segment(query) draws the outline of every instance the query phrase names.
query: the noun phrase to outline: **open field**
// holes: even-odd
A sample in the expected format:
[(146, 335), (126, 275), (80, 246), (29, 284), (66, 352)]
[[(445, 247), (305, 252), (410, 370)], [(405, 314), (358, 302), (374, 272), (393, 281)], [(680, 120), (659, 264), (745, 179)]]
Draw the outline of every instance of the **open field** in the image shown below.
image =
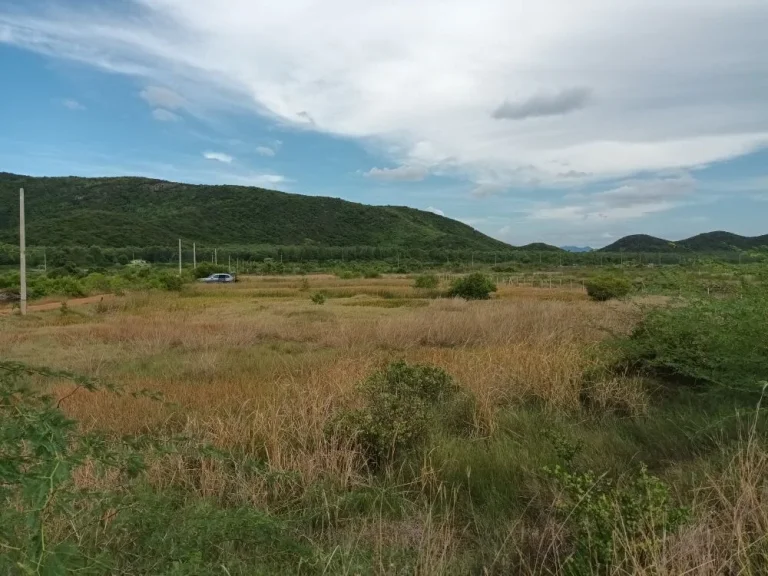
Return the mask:
[[(554, 574), (683, 574), (760, 573), (768, 564), (768, 496), (763, 479), (768, 469), (761, 414), (727, 402), (672, 389), (632, 374), (607, 373), (600, 343), (629, 334), (641, 319), (643, 307), (664, 305), (664, 298), (602, 303), (589, 302), (581, 286), (544, 288), (502, 283), (493, 301), (429, 299), (405, 276), (347, 280), (321, 275), (305, 277), (249, 277), (234, 285), (191, 285), (179, 292), (135, 292), (60, 310), (34, 311), (26, 317), (0, 315), (0, 349), (4, 358), (79, 373), (119, 386), (123, 392), (75, 390), (74, 384), (54, 377), (39, 380), (84, 433), (99, 433), (117, 446), (129, 438), (141, 445), (147, 468), (138, 481), (100, 474), (87, 462), (75, 470), (75, 487), (139, 495), (124, 511), (112, 505), (102, 533), (80, 537), (80, 545), (111, 550), (118, 560), (109, 573), (206, 574)], [(382, 467), (366, 466), (357, 445), (328, 431), (337, 414), (362, 403), (357, 384), (396, 360), (439, 367), (452, 376), (473, 400), (467, 429), (458, 434), (441, 429), (429, 435), (425, 445)], [(640, 542), (629, 526), (613, 543), (614, 566), (583, 567), (567, 559), (579, 556), (570, 514), (561, 514), (570, 484), (556, 473), (563, 445), (578, 446), (577, 467), (619, 484), (635, 482), (641, 462), (669, 488), (669, 499), (688, 511), (682, 526), (659, 536), (652, 528)], [(258, 514), (265, 533), (242, 532), (242, 542), (223, 536), (244, 513)], [(178, 524), (178, 530), (162, 529), (138, 518), (142, 505), (156, 510), (156, 523)], [(328, 297), (324, 305), (312, 304), (309, 296), (320, 291)], [(66, 525), (53, 526), (53, 538), (69, 535)], [(130, 394), (145, 390), (160, 392), (162, 399)], [(112, 523), (125, 522), (116, 534), (108, 532)], [(145, 559), (135, 557), (140, 542)]]

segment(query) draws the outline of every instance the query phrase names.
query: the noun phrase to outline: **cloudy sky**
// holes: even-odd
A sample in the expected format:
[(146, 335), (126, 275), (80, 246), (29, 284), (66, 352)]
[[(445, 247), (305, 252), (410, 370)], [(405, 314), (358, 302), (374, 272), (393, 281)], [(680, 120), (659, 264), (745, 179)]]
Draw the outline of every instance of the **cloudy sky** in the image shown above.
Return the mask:
[(254, 185), (307, 194), (336, 196), (365, 203), (406, 205), (443, 213), (515, 245), (533, 241), (600, 246), (628, 233), (648, 233), (675, 239), (718, 228), (755, 236), (768, 231), (768, 0), (299, 0), (1, 0), (0, 17), (0, 170), (37, 175), (101, 175), (136, 174), (181, 181)]

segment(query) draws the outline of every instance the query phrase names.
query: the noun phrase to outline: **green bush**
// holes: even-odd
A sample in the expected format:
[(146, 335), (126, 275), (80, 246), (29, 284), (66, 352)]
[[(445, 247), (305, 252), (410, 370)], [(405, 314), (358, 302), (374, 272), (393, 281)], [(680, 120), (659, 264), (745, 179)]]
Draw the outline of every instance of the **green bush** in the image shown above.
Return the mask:
[(361, 271), (349, 269), (344, 270), (336, 271), (336, 275), (338, 278), (347, 280), (360, 278), (362, 275)]
[(459, 297), (468, 300), (480, 300), (489, 299), (491, 293), (496, 291), (496, 286), (490, 278), (481, 273), (473, 273), (455, 280), (447, 294), (451, 297)]
[(159, 276), (158, 281), (160, 285), (163, 290), (172, 291), (181, 291), (184, 283), (184, 279), (177, 274), (166, 272)]
[(757, 383), (768, 379), (768, 331), (765, 326), (768, 319), (768, 297), (755, 291), (739, 298), (694, 299), (667, 307), (650, 309), (628, 339), (618, 339), (613, 342), (621, 354), (621, 367), (662, 375), (680, 381), (689, 381), (758, 390)]
[(317, 305), (323, 305), (326, 301), (326, 295), (321, 292), (317, 292), (312, 294), (310, 298), (313, 303)]
[(474, 410), (474, 400), (459, 387), (452, 377), (440, 368), (421, 365), (410, 365), (400, 360), (389, 365), (383, 370), (372, 375), (359, 386), (362, 403), (362, 408), (343, 411), (330, 421), (326, 430), (328, 434), (342, 440), (353, 442), (360, 450), (370, 468), (377, 469), (423, 446), (431, 431), (439, 429), (449, 432), (465, 432), (471, 428)]
[(613, 574), (612, 569), (622, 562), (622, 549), (640, 549), (647, 555), (659, 550), (666, 535), (679, 529), (689, 518), (689, 509), (673, 505), (667, 485), (649, 473), (643, 464), (636, 473), (620, 481), (595, 473), (591, 470), (579, 470), (573, 462), (581, 447), (555, 437), (555, 449), (564, 463), (543, 470), (553, 482), (553, 488), (557, 495), (556, 509), (570, 533), (572, 551), (565, 562), (564, 573), (576, 576), (591, 574)]
[(605, 301), (626, 296), (631, 290), (631, 283), (626, 279), (619, 276), (602, 276), (589, 279), (585, 284), (589, 298), (594, 301)]
[(434, 289), (438, 287), (439, 283), (439, 279), (437, 275), (431, 274), (424, 274), (416, 277), (414, 283), (414, 287), (418, 289)]
[(82, 275), (82, 271), (77, 267), (77, 265), (71, 262), (67, 262), (62, 266), (56, 267), (52, 269), (47, 272), (46, 276), (50, 278), (61, 278), (69, 276), (78, 276)]

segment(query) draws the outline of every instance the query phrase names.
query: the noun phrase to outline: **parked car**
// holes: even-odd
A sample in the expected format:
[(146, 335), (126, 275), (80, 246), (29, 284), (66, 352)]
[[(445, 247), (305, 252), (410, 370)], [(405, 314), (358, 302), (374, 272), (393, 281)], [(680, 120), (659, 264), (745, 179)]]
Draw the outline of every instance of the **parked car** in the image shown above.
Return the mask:
[(232, 274), (224, 273), (216, 273), (204, 278), (199, 279), (201, 282), (210, 283), (228, 283), (235, 282), (236, 278)]

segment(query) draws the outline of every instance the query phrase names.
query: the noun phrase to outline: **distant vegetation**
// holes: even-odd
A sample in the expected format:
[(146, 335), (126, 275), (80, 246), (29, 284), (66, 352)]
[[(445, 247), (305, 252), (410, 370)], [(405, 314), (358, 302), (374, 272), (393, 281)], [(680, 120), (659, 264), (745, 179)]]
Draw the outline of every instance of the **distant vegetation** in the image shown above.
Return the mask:
[(768, 250), (768, 235), (753, 237), (747, 237), (723, 231), (716, 231), (701, 234), (682, 240), (674, 242), (647, 235), (632, 235), (624, 237), (600, 250), (604, 252), (661, 252), (665, 253), (678, 252), (709, 253), (746, 251), (753, 250)]
[(463, 223), (428, 212), (405, 207), (369, 206), (333, 198), (290, 194), (253, 187), (193, 185), (130, 177), (112, 178), (39, 178), (0, 173), (0, 242), (16, 243), (18, 230), (17, 201), (19, 187), (26, 188), (27, 236), (29, 246), (76, 246), (123, 247), (174, 246), (179, 238), (203, 244), (223, 246), (228, 245), (332, 246), (337, 247), (357, 246), (432, 249), (509, 250), (509, 245), (484, 235)]

